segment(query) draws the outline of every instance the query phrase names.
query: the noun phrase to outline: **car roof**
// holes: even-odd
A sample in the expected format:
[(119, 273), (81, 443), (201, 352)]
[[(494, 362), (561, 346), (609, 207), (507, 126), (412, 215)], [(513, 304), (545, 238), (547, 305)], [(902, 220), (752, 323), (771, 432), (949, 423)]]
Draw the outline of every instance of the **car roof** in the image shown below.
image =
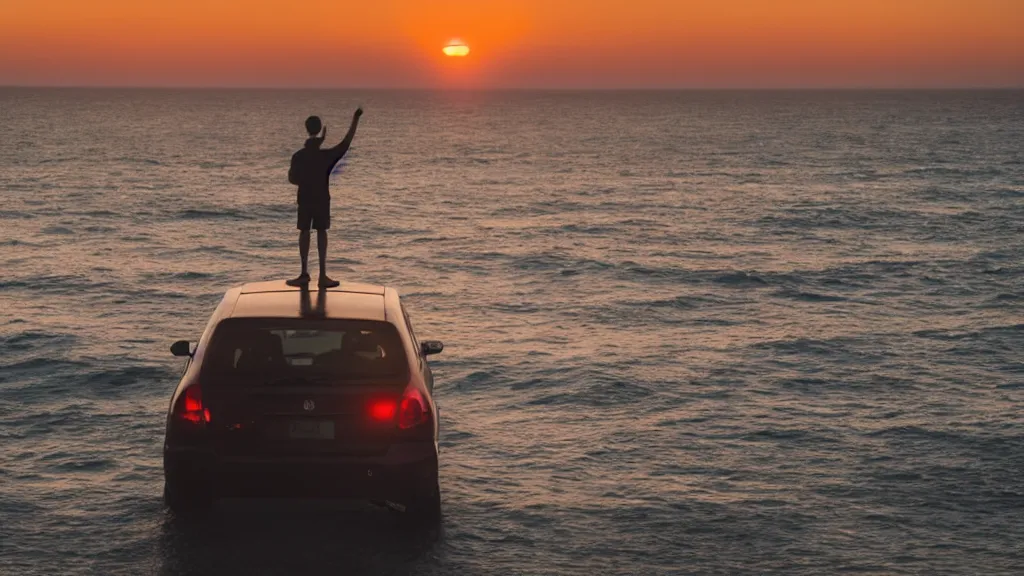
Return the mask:
[(238, 288), (238, 296), (233, 307), (226, 317), (233, 318), (274, 318), (351, 319), (387, 321), (385, 296), (388, 289), (383, 286), (343, 281), (340, 286), (323, 290), (317, 289), (314, 283), (308, 289), (289, 286), (283, 281), (267, 281), (244, 284)]
[[(291, 286), (281, 279), (272, 281), (254, 282), (243, 284), (240, 288), (241, 294), (248, 294), (282, 292), (289, 292), (300, 293), (305, 289)], [(327, 292), (358, 293), (384, 295), (386, 290), (385, 286), (347, 281), (336, 287), (326, 289)], [(315, 287), (315, 283), (311, 281), (307, 291), (313, 293), (321, 291)]]

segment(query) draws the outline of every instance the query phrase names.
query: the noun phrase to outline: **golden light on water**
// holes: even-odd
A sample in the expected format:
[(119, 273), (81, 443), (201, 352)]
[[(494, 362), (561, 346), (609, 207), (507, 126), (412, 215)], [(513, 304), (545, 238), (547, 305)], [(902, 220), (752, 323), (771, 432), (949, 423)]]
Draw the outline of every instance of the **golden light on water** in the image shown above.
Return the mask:
[(469, 47), (458, 40), (454, 40), (442, 49), (445, 55), (451, 57), (463, 57), (468, 55), (470, 51)]

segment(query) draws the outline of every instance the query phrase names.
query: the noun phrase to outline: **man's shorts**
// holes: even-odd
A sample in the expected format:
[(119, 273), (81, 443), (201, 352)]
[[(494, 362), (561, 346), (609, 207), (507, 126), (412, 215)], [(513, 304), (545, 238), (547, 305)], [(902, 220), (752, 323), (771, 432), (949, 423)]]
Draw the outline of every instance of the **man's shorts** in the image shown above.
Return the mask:
[(318, 202), (302, 203), (298, 204), (298, 211), (297, 228), (302, 231), (308, 231), (312, 228), (318, 230), (328, 230), (330, 227), (330, 200)]

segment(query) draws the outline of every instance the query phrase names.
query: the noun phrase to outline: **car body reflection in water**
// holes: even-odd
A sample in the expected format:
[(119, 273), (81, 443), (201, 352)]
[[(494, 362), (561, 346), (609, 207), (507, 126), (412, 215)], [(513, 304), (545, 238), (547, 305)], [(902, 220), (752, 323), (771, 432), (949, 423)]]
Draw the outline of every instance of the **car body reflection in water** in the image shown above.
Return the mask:
[(391, 574), (395, 573), (440, 574), (444, 535), (443, 523), (415, 528), (402, 524), (396, 514), (361, 503), (330, 500), (265, 500), (227, 499), (220, 502), (208, 516), (193, 518), (178, 518), (169, 512), (161, 528), (156, 573), (164, 575), (203, 574), (275, 575), (280, 574)]

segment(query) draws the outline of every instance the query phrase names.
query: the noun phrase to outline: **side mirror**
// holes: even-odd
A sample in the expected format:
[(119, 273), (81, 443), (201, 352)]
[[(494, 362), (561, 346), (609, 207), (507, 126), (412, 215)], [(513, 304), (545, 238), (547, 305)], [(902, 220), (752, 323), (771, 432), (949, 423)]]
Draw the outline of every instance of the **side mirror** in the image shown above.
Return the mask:
[(180, 340), (171, 345), (170, 350), (173, 355), (181, 357), (184, 356), (191, 356), (192, 354), (190, 342), (184, 340)]
[(444, 344), (440, 341), (422, 341), (421, 344), (421, 349), (424, 356), (429, 355), (441, 353), (444, 348)]

